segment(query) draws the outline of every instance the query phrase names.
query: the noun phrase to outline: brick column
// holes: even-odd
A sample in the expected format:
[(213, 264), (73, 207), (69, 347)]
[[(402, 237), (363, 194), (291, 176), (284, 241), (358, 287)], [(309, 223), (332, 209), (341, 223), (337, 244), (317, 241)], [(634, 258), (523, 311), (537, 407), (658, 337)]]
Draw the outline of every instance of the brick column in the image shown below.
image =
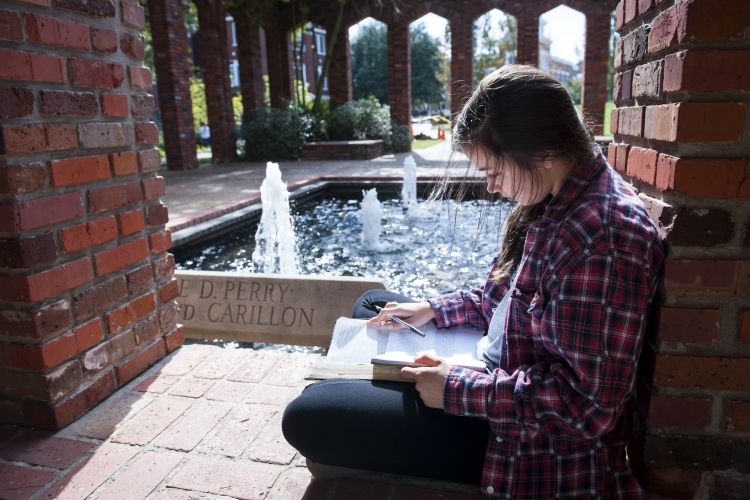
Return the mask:
[(521, 64), (530, 64), (536, 66), (539, 64), (539, 16), (541, 15), (536, 0), (527, 0), (519, 5), (513, 10), (508, 9), (508, 12), (516, 17), (518, 26), (516, 63)]
[(262, 58), (260, 42), (260, 28), (247, 17), (240, 12), (233, 15), (236, 25), (241, 85), (244, 117), (242, 121), (246, 122), (252, 118), (254, 111), (265, 107), (265, 85), (262, 72)]
[(286, 30), (282, 28), (275, 14), (270, 14), (266, 20), (265, 28), (267, 52), (267, 58), (271, 106), (279, 109), (284, 106), (284, 101), (291, 101), (293, 97), (292, 58), (290, 39)]
[(168, 170), (179, 170), (197, 167), (196, 143), (189, 85), (190, 70), (187, 49), (187, 37), (183, 17), (182, 2), (177, 0), (149, 0), (149, 14), (152, 25), (161, 27), (152, 31), (152, 41), (156, 71), (157, 83)]
[(396, 13), (387, 27), (387, 46), (389, 104), (391, 108), (391, 117), (397, 124), (411, 126), (411, 82), (410, 75), (411, 71), (409, 21)]
[(745, 0), (698, 0), (678, 3), (623, 0), (617, 8), (620, 38), (615, 53), (615, 95), (619, 108), (612, 112), (612, 128), (616, 142), (609, 147), (609, 160), (639, 191), (661, 229), (669, 256), (662, 270), (659, 293), (644, 346), (637, 392), (645, 418), (628, 453), (637, 475), (649, 494), (672, 498), (695, 498), (713, 494), (717, 498), (740, 498), (746, 495), (750, 477), (750, 418), (750, 225), (750, 190), (746, 178), (750, 161), (750, 131), (747, 126), (750, 56), (747, 43), (740, 35), (750, 27), (750, 4)]
[[(328, 73), (328, 84), (330, 100), (331, 104), (335, 106), (341, 105), (353, 100), (351, 60), (350, 44), (348, 32), (348, 28), (342, 25), (339, 32), (333, 51), (332, 57)], [(333, 31), (333, 26), (325, 26), (329, 37)]]
[(609, 56), (610, 20), (611, 13), (602, 9), (586, 12), (585, 52), (583, 72), (582, 95), (582, 108), (584, 115), (592, 121), (597, 135), (602, 134), (607, 88), (607, 76)]
[(150, 120), (155, 105), (145, 90), (151, 87), (151, 74), (131, 52), (145, 23), (144, 11), (137, 3), (101, 1), (96, 3), (65, 3), (66, 10), (37, 4), (31, 13), (25, 4), (6, 4), (0, 9), (3, 71), (0, 75), (0, 382), (0, 421), (58, 430), (77, 418), (181, 344), (184, 334), (178, 320), (176, 280), (172, 279), (174, 260), (167, 251), (171, 245), (167, 209), (158, 200), (165, 192), (164, 179), (155, 175), (161, 166), (156, 126)]
[(208, 116), (208, 123), (211, 133), (210, 140), (213, 164), (236, 160), (236, 139), (234, 133), (235, 124), (233, 113), (231, 84), (229, 70), (228, 41), (226, 26), (226, 19), (227, 12), (219, 0), (202, 0), (196, 2), (199, 18), (199, 37)]
[(460, 112), (465, 102), (471, 96), (473, 85), (473, 20), (468, 16), (457, 15), (449, 19), (451, 35), (451, 109), (454, 115)]

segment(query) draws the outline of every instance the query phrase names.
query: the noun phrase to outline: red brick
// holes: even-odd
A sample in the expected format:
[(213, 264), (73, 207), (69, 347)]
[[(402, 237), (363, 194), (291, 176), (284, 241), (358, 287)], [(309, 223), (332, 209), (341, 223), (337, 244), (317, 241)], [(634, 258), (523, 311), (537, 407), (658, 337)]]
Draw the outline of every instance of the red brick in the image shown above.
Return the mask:
[(694, 429), (704, 429), (708, 422), (711, 401), (707, 399), (685, 398), (663, 397), (652, 395), (650, 399), (649, 406), (648, 421), (653, 425)]
[(23, 277), (0, 277), (0, 300), (5, 300), (17, 302), (33, 302), (40, 301), (76, 287), (90, 281), (93, 277), (90, 260), (85, 257), (78, 260), (38, 273)]
[(36, 403), (23, 403), (23, 407), (24, 421), (25, 425), (32, 426), (37, 428), (53, 430), (59, 430), (78, 418), (87, 410), (87, 400), (86, 395), (82, 392), (78, 393), (63, 400), (52, 406), (46, 405), (40, 405)]
[(145, 12), (143, 8), (136, 3), (132, 3), (128, 1), (121, 1), (122, 13), (122, 22), (126, 25), (140, 30), (145, 27)]
[(649, 106), (646, 110), (646, 124), (644, 136), (649, 139), (677, 142), (736, 142), (740, 140), (744, 121), (745, 109), (744, 103), (682, 103), (654, 106)]
[(154, 314), (147, 318), (147, 319), (136, 324), (132, 328), (136, 344), (143, 344), (150, 343), (158, 337), (160, 332), (159, 327), (158, 319), (156, 314)]
[(649, 63), (640, 65), (634, 71), (632, 75), (631, 90), (633, 98), (647, 98), (660, 99), (662, 96), (662, 87), (663, 59)]
[(150, 205), (146, 210), (149, 227), (155, 227), (165, 225), (169, 220), (168, 210), (166, 206), (162, 204)]
[(619, 109), (618, 118), (618, 133), (624, 135), (639, 137), (643, 135), (644, 111), (645, 107), (627, 107)]
[(151, 248), (152, 253), (161, 253), (170, 249), (172, 245), (171, 231), (167, 230), (149, 236), (149, 245)]
[(100, 320), (95, 318), (73, 329), (72, 333), (75, 336), (77, 348), (77, 352), (80, 353), (97, 344), (103, 337), (103, 332)]
[(0, 10), (0, 40), (17, 41), (23, 41), (23, 32), (21, 16), (16, 12), (8, 10)]
[(123, 498), (123, 492), (127, 492), (127, 498), (146, 498), (172, 471), (179, 464), (183, 457), (179, 455), (170, 455), (153, 451), (148, 451), (139, 457), (98, 495), (103, 499), (110, 499)]
[(654, 0), (638, 0), (638, 15), (640, 16), (650, 11), (655, 7), (656, 1)]
[[(195, 398), (200, 398), (210, 389), (211, 389), (216, 382), (212, 380), (203, 380), (194, 378), (186, 377), (171, 390), (170, 394), (175, 396)], [(156, 446), (162, 446), (158, 442)], [(190, 418), (189, 414), (186, 418)]]
[(43, 125), (23, 125), (13, 126), (5, 125), (0, 128), (0, 153), (5, 154), (11, 154), (32, 153), (44, 151), (46, 146), (46, 142)]
[(6, 335), (40, 339), (61, 331), (70, 326), (72, 321), (69, 306), (66, 301), (60, 301), (40, 309), (29, 311), (20, 311), (6, 310), (0, 313), (0, 333)]
[(24, 467), (8, 464), (0, 464), (0, 497), (12, 500), (21, 500), (32, 497), (32, 496), (55, 478), (56, 474), (40, 469), (29, 467)]
[(73, 252), (82, 250), (91, 246), (100, 244), (114, 239), (117, 235), (117, 224), (114, 217), (103, 218), (69, 227), (61, 230), (61, 241), (66, 252)]
[(150, 200), (155, 199), (166, 194), (166, 187), (164, 178), (160, 176), (150, 178), (142, 181), (143, 190), (144, 194), (144, 200)]
[[(618, 134), (619, 116), (619, 109), (615, 108), (616, 109), (612, 109), (610, 119), (610, 134)], [(611, 146), (614, 143), (610, 143)]]
[(691, 91), (707, 91), (750, 90), (750, 50), (723, 50), (719, 51), (697, 50), (690, 50), (667, 55), (664, 60), (664, 92)]
[(132, 447), (122, 447), (109, 444), (104, 444), (93, 453), (90, 457), (57, 481), (53, 487), (44, 494), (49, 498), (86, 498), (138, 453), (139, 449)]
[[(182, 350), (170, 359), (157, 373), (170, 376), (182, 376), (187, 374), (209, 356), (219, 349), (209, 345), (191, 345)], [(259, 355), (255, 358), (261, 358)]]
[(115, 176), (120, 176), (134, 173), (138, 171), (137, 157), (135, 151), (124, 151), (126, 152), (115, 153), (111, 153), (110, 158), (113, 172)]
[(107, 155), (77, 157), (60, 160), (53, 160), (49, 162), (53, 185), (57, 187), (86, 183), (109, 178), (109, 163)]
[(144, 229), (145, 225), (142, 209), (137, 209), (131, 211), (122, 213), (117, 215), (120, 227), (120, 235), (125, 236), (135, 233)]
[(163, 284), (159, 288), (159, 302), (163, 305), (175, 299), (179, 294), (179, 288), (178, 281), (175, 279)]
[(739, 341), (743, 343), (750, 343), (750, 310), (743, 310), (742, 313), (741, 326), (740, 330)]
[(72, 465), (86, 454), (95, 445), (88, 442), (48, 436), (44, 436), (30, 432), (17, 437), (0, 450), (0, 455), (5, 459), (64, 470)]
[(123, 68), (121, 64), (108, 63), (99, 61), (79, 58), (69, 58), (68, 64), (70, 69), (71, 83), (78, 86), (102, 88), (111, 89), (118, 88), (121, 84), (124, 78)]
[(629, 23), (637, 17), (638, 0), (624, 0), (624, 23), (627, 24)]
[(92, 214), (123, 208), (132, 205), (141, 201), (141, 194), (138, 182), (131, 182), (123, 184), (88, 190), (89, 206), (89, 213)]
[(653, 467), (646, 465), (642, 465), (638, 468), (641, 469), (640, 476), (638, 480), (647, 492), (669, 498), (690, 499), (694, 497), (701, 485), (702, 479), (702, 470), (681, 469), (673, 467)]
[(154, 284), (152, 267), (149, 265), (145, 265), (132, 271), (127, 274), (128, 286), (129, 293), (132, 295), (136, 294), (143, 290), (150, 287)]
[(247, 463), (210, 461), (198, 458), (190, 458), (186, 464), (166, 484), (171, 487), (241, 498), (254, 498), (257, 491), (269, 491), (279, 476), (280, 470)]
[(628, 155), (627, 166), (627, 174), (638, 179), (646, 182), (652, 185), (656, 184), (656, 175), (658, 156), (658, 152), (654, 150), (635, 147), (631, 147)]
[(260, 433), (266, 423), (272, 419), (278, 411), (274, 408), (255, 405), (253, 406), (243, 406), (228, 419), (223, 424), (214, 436), (197, 450), (202, 453), (225, 456), (232, 458), (240, 457)]
[(136, 377), (165, 356), (165, 345), (160, 339), (158, 341), (116, 367), (117, 375), (121, 385), (125, 384)]
[(35, 229), (66, 220), (83, 216), (80, 194), (76, 192), (63, 195), (44, 198), (17, 204), (0, 206), (0, 231), (11, 232), (20, 232)]
[(622, 143), (616, 145), (616, 155), (614, 168), (619, 171), (623, 173), (627, 173), (627, 162), (630, 146), (627, 144)]
[(67, 334), (44, 344), (23, 345), (11, 343), (8, 347), (8, 353), (11, 364), (17, 368), (39, 371), (43, 371), (58, 366), (78, 352), (76, 346), (76, 339), (74, 334)]
[(110, 333), (115, 332), (123, 328), (148, 315), (156, 310), (155, 293), (151, 292), (120, 307), (105, 315), (105, 316)]
[(750, 4), (743, 0), (698, 0), (691, 2), (682, 2), (678, 11), (677, 40), (680, 45), (696, 42), (725, 41), (733, 41), (742, 38), (748, 26), (748, 19), (750, 19)]
[(54, 262), (58, 256), (56, 244), (52, 232), (47, 232), (36, 236), (16, 239), (0, 239), (0, 267), (19, 269), (30, 269), (42, 264)]
[(154, 113), (155, 105), (155, 101), (153, 96), (147, 94), (145, 95), (133, 95), (131, 99), (133, 104), (131, 110), (133, 118), (140, 120), (147, 120), (151, 119)]
[(154, 278), (158, 281), (165, 278), (171, 278), (174, 272), (175, 266), (174, 262), (174, 258), (172, 254), (166, 254), (164, 257), (153, 262)]
[(148, 173), (152, 172), (157, 171), (161, 168), (161, 158), (160, 153), (158, 149), (154, 148), (154, 149), (147, 150), (138, 152), (140, 165), (140, 169), (142, 173)]
[(31, 13), (25, 13), (26, 34), (29, 41), (34, 42), (68, 47), (77, 49), (88, 50), (91, 48), (89, 37), (89, 31), (86, 25), (52, 17)]
[(746, 401), (732, 401), (728, 408), (727, 421), (727, 430), (731, 431), (746, 432), (750, 432), (750, 402)]
[(159, 142), (158, 134), (158, 130), (156, 126), (153, 122), (147, 122), (143, 123), (138, 123), (136, 129), (136, 137), (138, 143), (142, 143), (153, 144)]
[(112, 249), (104, 251), (94, 255), (94, 262), (95, 262), (98, 276), (102, 276), (115, 271), (144, 259), (148, 257), (149, 253), (146, 238), (140, 238)]
[(129, 71), (130, 85), (130, 89), (139, 89), (143, 90), (151, 88), (153, 84), (150, 69), (146, 67), (134, 66), (128, 66)]
[(0, 167), (0, 193), (5, 194), (19, 194), (32, 192), (44, 187), (47, 179), (45, 167), (42, 163), (30, 163), (28, 164), (17, 164)]
[(95, 149), (109, 147), (127, 146), (133, 144), (134, 140), (134, 135), (132, 132), (132, 124), (128, 123), (110, 123), (93, 123), (81, 124), (77, 126), (80, 143), (81, 147), (88, 149)]
[(184, 327), (182, 325), (178, 325), (178, 326), (174, 331), (164, 335), (163, 339), (165, 344), (166, 350), (170, 354), (172, 352), (183, 344), (185, 339)]
[(43, 402), (48, 404), (60, 401), (65, 395), (80, 387), (83, 382), (81, 366), (78, 360), (72, 360), (46, 374), (35, 372), (2, 372), (4, 384), (0, 385), (0, 393), (5, 396), (9, 396), (13, 398), (21, 398)]
[(110, 337), (108, 341), (100, 343), (92, 348), (86, 351), (81, 358), (81, 362), (85, 370), (90, 371), (98, 371), (111, 364), (123, 359), (135, 350), (136, 346), (132, 330), (126, 330)]
[(45, 124), (44, 126), (47, 144), (50, 150), (58, 150), (75, 149), (78, 145), (77, 139), (75, 131), (75, 126), (71, 124)]
[(692, 296), (748, 296), (749, 279), (747, 270), (748, 264), (744, 261), (720, 260), (675, 260), (667, 259), (664, 264), (660, 289), (669, 295)]
[(82, 12), (91, 16), (102, 18), (113, 17), (115, 16), (115, 8), (113, 2), (110, 0), (55, 0), (55, 6), (58, 8)]
[(718, 336), (721, 313), (720, 309), (690, 309), (659, 306), (652, 312), (656, 325), (656, 338), (662, 341), (675, 342), (706, 343), (716, 342)]
[(176, 303), (172, 303), (162, 310), (159, 314), (159, 321), (160, 327), (162, 332), (168, 332), (172, 330), (176, 327), (178, 322), (180, 318), (178, 305)]
[(648, 52), (652, 54), (660, 52), (673, 46), (677, 43), (677, 36), (678, 26), (681, 17), (685, 18), (684, 5), (678, 4), (677, 5), (662, 12), (656, 16), (652, 23), (648, 38)]
[(119, 276), (111, 280), (96, 285), (74, 295), (73, 301), (76, 319), (84, 318), (92, 315), (119, 303), (128, 297), (128, 292), (125, 277)]
[[(0, 119), (6, 119), (17, 118), (29, 115), (33, 111), (34, 97), (34, 93), (31, 89), (14, 87), (4, 87), (0, 89)], [(0, 23), (0, 30), (2, 25)]]
[(145, 41), (144, 37), (139, 34), (131, 33), (127, 33), (122, 36), (120, 43), (122, 51), (131, 57), (140, 61), (144, 59)]
[(0, 48), (0, 58), (4, 63), (0, 68), (0, 78), (14, 79), (33, 80), (56, 82), (63, 82), (67, 81), (67, 77), (64, 66), (64, 61), (61, 57), (13, 50)]
[(129, 423), (126, 428), (113, 437), (112, 441), (118, 443), (136, 445), (141, 446), (147, 444), (163, 431), (185, 411), (192, 405), (192, 401), (179, 398), (164, 397), (158, 399), (155, 403), (145, 410), (136, 415)]
[(727, 391), (735, 390), (742, 391), (750, 391), (750, 379), (746, 376), (750, 368), (750, 358), (707, 357), (697, 356), (681, 356), (657, 355), (654, 362), (653, 381), (654, 386), (678, 388), (700, 388)]
[(92, 28), (91, 30), (93, 42), (93, 48), (99, 52), (110, 53), (116, 52), (118, 47), (117, 42), (117, 31), (98, 28)]
[(608, 143), (607, 156), (607, 161), (612, 168), (614, 168), (616, 163), (616, 158), (617, 144), (613, 142)]
[(750, 192), (745, 188), (744, 183), (747, 161), (743, 159), (707, 159), (679, 158), (667, 155), (660, 154), (657, 167), (656, 186), (663, 191), (675, 191), (699, 198), (725, 198), (750, 197)]
[(125, 117), (129, 115), (127, 94), (102, 93), (101, 96), (101, 101), (103, 113), (106, 116)]
[(50, 90), (44, 90), (40, 92), (41, 113), (45, 115), (84, 116), (93, 116), (99, 113), (99, 109), (95, 95), (90, 92), (74, 92)]

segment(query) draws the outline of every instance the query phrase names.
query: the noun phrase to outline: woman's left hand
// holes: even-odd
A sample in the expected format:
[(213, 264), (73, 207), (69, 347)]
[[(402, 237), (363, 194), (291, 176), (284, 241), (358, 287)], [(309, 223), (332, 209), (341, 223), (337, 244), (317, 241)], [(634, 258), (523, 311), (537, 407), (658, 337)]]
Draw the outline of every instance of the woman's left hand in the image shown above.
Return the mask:
[(403, 367), (401, 371), (402, 376), (416, 381), (416, 388), (425, 405), (432, 408), (444, 409), (444, 403), (443, 399), (445, 380), (452, 366), (445, 361), (431, 354), (422, 354), (415, 359), (415, 363), (429, 365), (426, 367)]

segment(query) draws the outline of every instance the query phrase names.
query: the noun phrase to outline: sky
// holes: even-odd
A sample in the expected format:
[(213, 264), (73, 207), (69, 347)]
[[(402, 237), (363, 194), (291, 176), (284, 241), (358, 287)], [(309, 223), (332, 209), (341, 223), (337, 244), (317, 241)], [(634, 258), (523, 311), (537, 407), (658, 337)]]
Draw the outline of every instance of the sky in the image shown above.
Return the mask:
[[(581, 13), (565, 6), (560, 6), (540, 16), (542, 20), (546, 21), (545, 32), (552, 40), (551, 49), (552, 55), (575, 63), (581, 57), (576, 55), (576, 46), (582, 55), (584, 43), (585, 16)], [(434, 37), (443, 37), (447, 20), (431, 13), (416, 21), (423, 24), (428, 32)], [(356, 25), (352, 26), (349, 31), (350, 39), (355, 37), (359, 27), (363, 24), (377, 22), (369, 18)], [(495, 9), (488, 13), (492, 20), (492, 24), (496, 25), (504, 14)]]

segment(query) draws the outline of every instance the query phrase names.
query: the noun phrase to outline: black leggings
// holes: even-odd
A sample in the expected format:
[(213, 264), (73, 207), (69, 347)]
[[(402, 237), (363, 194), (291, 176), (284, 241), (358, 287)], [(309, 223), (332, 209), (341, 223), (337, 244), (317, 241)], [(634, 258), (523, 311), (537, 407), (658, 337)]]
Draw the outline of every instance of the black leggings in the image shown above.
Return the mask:
[[(316, 463), (397, 474), (425, 477), (463, 483), (479, 484), (490, 430), (486, 420), (448, 415), (442, 410), (425, 407), (412, 383), (342, 379), (330, 379), (310, 385), (285, 410), (282, 423), (284, 436), (301, 454)], [(376, 315), (360, 306), (366, 296), (375, 301), (414, 302), (406, 297), (381, 290), (374, 290), (361, 297), (354, 308), (353, 317), (364, 318)]]

